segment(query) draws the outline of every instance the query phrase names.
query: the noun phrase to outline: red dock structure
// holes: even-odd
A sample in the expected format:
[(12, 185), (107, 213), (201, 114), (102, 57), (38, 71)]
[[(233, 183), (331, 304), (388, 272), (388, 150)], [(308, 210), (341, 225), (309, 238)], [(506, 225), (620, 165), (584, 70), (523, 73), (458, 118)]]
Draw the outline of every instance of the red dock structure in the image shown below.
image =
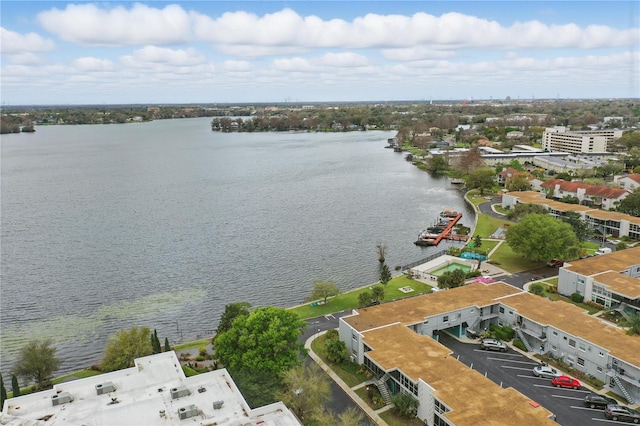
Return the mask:
[(420, 246), (436, 246), (440, 243), (442, 239), (446, 239), (462, 241), (466, 241), (469, 237), (467, 236), (451, 234), (452, 230), (455, 225), (462, 217), (462, 213), (450, 212), (441, 212), (441, 217), (449, 221), (444, 230), (437, 234), (427, 234), (421, 233), (418, 238), (419, 239), (413, 243)]

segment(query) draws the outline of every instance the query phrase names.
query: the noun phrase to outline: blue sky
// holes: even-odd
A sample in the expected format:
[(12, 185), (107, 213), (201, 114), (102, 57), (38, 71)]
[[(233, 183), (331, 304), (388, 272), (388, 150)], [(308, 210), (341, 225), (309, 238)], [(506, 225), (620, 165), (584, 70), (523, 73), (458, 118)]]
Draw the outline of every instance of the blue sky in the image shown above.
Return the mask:
[(257, 102), (376, 101), (445, 99), (564, 98), (640, 98), (640, 7), (638, 1), (564, 1), (542, 2), (512, 1), (261, 1), (121, 2), (1, 1), (1, 35), (0, 94), (4, 105), (37, 104), (72, 104)]

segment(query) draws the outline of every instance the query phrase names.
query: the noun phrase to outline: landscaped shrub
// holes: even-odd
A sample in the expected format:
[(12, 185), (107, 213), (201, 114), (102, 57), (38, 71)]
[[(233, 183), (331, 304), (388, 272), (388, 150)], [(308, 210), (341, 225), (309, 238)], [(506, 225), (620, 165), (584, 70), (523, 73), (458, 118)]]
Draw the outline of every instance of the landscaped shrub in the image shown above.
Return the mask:
[(482, 275), (482, 272), (479, 270), (473, 270), (475, 271), (470, 271), (466, 273), (465, 277), (466, 279), (478, 277), (478, 276)]
[(573, 302), (578, 303), (582, 303), (584, 299), (583, 295), (582, 295), (578, 293), (572, 293), (570, 297)]
[(585, 304), (589, 306), (593, 307), (600, 310), (604, 310), (604, 305), (598, 303), (593, 301), (586, 301)]
[(536, 295), (542, 295), (544, 292), (544, 287), (542, 284), (538, 283), (534, 283), (529, 286), (529, 292), (530, 292)]
[(329, 329), (325, 334), (325, 338), (328, 339), (337, 339), (339, 336), (338, 330), (334, 329)]
[(495, 338), (500, 340), (509, 341), (514, 337), (515, 331), (511, 327), (507, 326), (499, 326), (493, 323), (490, 327), (491, 334), (495, 335)]
[(525, 345), (522, 341), (518, 339), (514, 339), (513, 341), (513, 345), (517, 348), (525, 352), (529, 351), (528, 350)]

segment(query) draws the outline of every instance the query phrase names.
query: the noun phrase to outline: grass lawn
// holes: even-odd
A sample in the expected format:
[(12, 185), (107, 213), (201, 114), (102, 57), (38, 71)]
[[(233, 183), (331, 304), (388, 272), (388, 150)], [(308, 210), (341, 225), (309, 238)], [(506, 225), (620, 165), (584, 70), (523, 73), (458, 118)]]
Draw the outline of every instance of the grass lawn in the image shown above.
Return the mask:
[(536, 268), (546, 265), (545, 262), (541, 261), (536, 262), (522, 257), (521, 255), (515, 253), (506, 242), (501, 245), (491, 257), (490, 260), (503, 269), (507, 270), (509, 272), (513, 273)]
[(588, 305), (584, 303), (580, 303), (572, 301), (569, 297), (564, 296), (554, 292), (547, 291), (548, 286), (557, 286), (558, 282), (558, 277), (551, 279), (546, 279), (540, 283), (545, 285), (545, 290), (541, 297), (547, 297), (552, 300), (556, 301), (560, 300), (565, 302), (570, 303), (578, 307), (587, 311), (590, 316), (600, 311), (600, 309), (596, 307)]
[(172, 346), (172, 349), (177, 352), (176, 353), (180, 350), (182, 350), (194, 348), (206, 347), (207, 345), (211, 343), (211, 338), (208, 339), (204, 339), (192, 342), (188, 342), (183, 344)]
[(393, 410), (389, 409), (379, 414), (380, 417), (390, 426), (419, 426), (424, 424), (417, 418), (409, 419), (403, 418), (395, 414)]
[(473, 235), (479, 235), (483, 238), (488, 238), (492, 234), (499, 228), (506, 224), (511, 224), (511, 222), (504, 220), (498, 219), (488, 215), (480, 214), (478, 217), (477, 226), (474, 231)]
[(367, 375), (360, 373), (361, 367), (357, 364), (351, 362), (340, 364), (330, 363), (326, 357), (325, 342), (327, 337), (323, 335), (313, 340), (311, 347), (313, 351), (322, 359), (324, 363), (330, 367), (334, 373), (340, 377), (349, 387), (353, 387), (369, 379)]
[[(368, 290), (368, 286), (360, 289), (353, 290), (328, 299), (326, 304), (314, 306), (307, 304), (296, 307), (290, 309), (298, 314), (301, 318), (305, 319), (358, 307), (358, 295), (363, 291)], [(409, 279), (404, 274), (393, 279), (386, 285), (384, 301), (390, 301), (429, 292), (432, 287), (421, 282)], [(415, 291), (408, 293), (404, 293), (398, 289), (409, 286)]]

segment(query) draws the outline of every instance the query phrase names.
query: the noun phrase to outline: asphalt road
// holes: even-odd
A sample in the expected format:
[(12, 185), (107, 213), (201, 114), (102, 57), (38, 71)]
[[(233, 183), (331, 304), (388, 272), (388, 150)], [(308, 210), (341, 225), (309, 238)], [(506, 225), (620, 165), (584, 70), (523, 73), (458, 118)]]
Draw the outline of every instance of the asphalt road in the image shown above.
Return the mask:
[[(339, 328), (339, 318), (346, 315), (350, 315), (351, 310), (345, 311), (318, 317), (307, 320), (309, 325), (307, 329), (300, 338), (300, 342), (304, 342), (314, 335), (317, 335), (326, 330)], [(354, 403), (350, 397), (331, 379), (331, 385), (332, 397), (327, 407), (332, 413), (341, 413), (352, 407), (361, 411), (358, 405)], [(314, 362), (310, 357), (306, 357), (307, 364)], [(369, 419), (366, 413), (362, 412), (365, 419)], [(370, 421), (368, 425), (373, 426), (376, 424)]]
[(439, 341), (453, 351), (453, 356), (460, 361), (486, 376), (497, 384), (505, 388), (512, 387), (549, 410), (556, 415), (556, 421), (563, 426), (573, 426), (615, 424), (625, 425), (629, 423), (611, 421), (606, 419), (602, 409), (592, 409), (585, 407), (583, 401), (585, 396), (591, 392), (584, 387), (577, 390), (552, 387), (550, 379), (538, 378), (532, 375), (532, 370), (538, 363), (511, 349), (504, 353), (481, 350), (477, 344), (464, 343), (457, 340), (445, 333), (439, 333)]

